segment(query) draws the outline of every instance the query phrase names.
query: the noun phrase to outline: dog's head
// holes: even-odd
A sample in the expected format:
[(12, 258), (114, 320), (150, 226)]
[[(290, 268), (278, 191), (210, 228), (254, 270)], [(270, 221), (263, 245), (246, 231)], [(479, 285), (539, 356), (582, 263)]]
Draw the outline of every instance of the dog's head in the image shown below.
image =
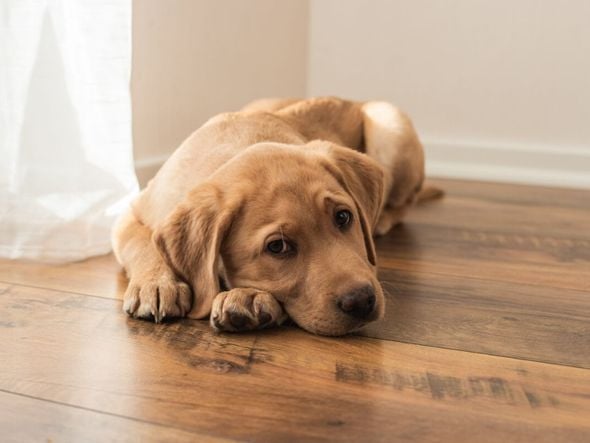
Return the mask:
[(253, 146), (218, 170), (210, 180), (194, 189), (154, 235), (156, 243), (169, 263), (179, 275), (192, 285), (196, 298), (191, 317), (200, 318), (209, 314), (213, 298), (219, 291), (219, 270), (223, 267), (223, 276), (229, 287), (250, 287), (269, 292), (281, 303), (288, 314), (299, 326), (311, 332), (328, 335), (342, 335), (382, 316), (384, 309), (384, 295), (376, 276), (376, 258), (372, 235), (383, 200), (383, 172), (378, 164), (363, 154), (325, 142), (312, 142), (304, 147), (263, 143)]

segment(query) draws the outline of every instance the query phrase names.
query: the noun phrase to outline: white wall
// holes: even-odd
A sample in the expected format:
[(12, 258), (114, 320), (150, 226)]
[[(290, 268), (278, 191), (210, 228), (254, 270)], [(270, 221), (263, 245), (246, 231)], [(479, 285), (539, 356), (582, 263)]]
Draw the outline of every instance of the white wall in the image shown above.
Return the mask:
[(427, 148), (427, 169), (432, 174), (438, 175), (570, 186), (590, 187), (590, 0), (499, 0), (346, 0), (312, 0), (310, 10), (310, 33), (307, 95), (340, 95), (358, 99), (381, 98), (397, 103), (412, 116)]
[(306, 83), (308, 2), (297, 0), (135, 0), (133, 6), (133, 65), (132, 86), (135, 153), (140, 181), (144, 183), (183, 140), (210, 117), (220, 112), (236, 110), (251, 100), (263, 96), (304, 96)]

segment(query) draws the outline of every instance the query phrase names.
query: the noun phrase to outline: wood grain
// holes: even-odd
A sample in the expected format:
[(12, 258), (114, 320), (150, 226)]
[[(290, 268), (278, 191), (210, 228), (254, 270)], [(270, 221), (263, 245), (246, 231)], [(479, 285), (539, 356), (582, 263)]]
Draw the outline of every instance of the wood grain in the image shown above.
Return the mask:
[(431, 179), (427, 182), (442, 189), (450, 196), (460, 196), (482, 201), (489, 200), (506, 204), (513, 204), (523, 207), (531, 205), (541, 205), (551, 207), (566, 207), (590, 210), (589, 190), (570, 189), (553, 187), (520, 185), (468, 180)]
[(528, 285), (427, 273), (382, 269), (380, 279), (386, 292), (387, 307), (385, 317), (382, 321), (369, 325), (361, 334), (371, 337), (531, 360), (590, 368), (590, 297), (587, 292), (532, 285)]
[(379, 265), (383, 268), (404, 270), (472, 278), (490, 279), (512, 283), (536, 285), (590, 291), (590, 281), (587, 277), (590, 273), (589, 243), (585, 240), (563, 239), (523, 235), (508, 235), (484, 231), (413, 225), (408, 224), (397, 229), (387, 238), (378, 240)]
[(189, 321), (161, 325), (131, 320), (121, 315), (119, 301), (16, 286), (3, 286), (1, 298), (4, 343), (1, 351), (0, 390), (140, 421), (223, 438), (271, 441), (286, 440), (297, 434), (303, 440), (388, 441), (399, 436), (412, 441), (492, 441), (529, 438), (539, 441), (584, 441), (590, 428), (585, 418), (590, 412), (588, 370), (356, 337), (332, 339), (313, 336), (294, 328), (247, 335), (214, 335), (203, 322)]

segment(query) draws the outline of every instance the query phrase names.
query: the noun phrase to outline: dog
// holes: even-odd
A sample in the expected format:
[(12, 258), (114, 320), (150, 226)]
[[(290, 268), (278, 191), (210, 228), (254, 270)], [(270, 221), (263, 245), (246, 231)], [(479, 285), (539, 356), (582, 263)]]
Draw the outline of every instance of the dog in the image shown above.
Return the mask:
[(255, 101), (238, 112), (220, 114), (210, 119), (183, 142), (117, 223), (113, 231), (113, 250), (130, 279), (122, 308), (130, 316), (158, 321), (174, 317), (209, 318), (213, 328), (222, 331), (245, 331), (277, 325), (289, 318), (308, 332), (332, 336), (343, 335), (383, 316), (385, 305), (383, 291), (377, 278), (377, 259), (372, 236), (385, 234), (399, 222), (421, 194), (424, 177), (424, 152), (410, 119), (392, 104), (380, 101), (357, 102), (331, 97), (303, 99), (266, 99)]

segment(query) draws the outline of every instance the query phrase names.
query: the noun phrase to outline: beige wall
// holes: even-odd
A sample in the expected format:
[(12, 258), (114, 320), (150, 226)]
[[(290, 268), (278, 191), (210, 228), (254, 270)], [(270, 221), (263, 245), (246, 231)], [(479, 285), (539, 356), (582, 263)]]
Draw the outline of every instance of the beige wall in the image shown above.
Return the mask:
[(135, 0), (133, 6), (133, 63), (132, 86), (135, 154), (142, 180), (194, 130), (215, 113), (237, 109), (252, 99), (264, 96), (305, 96), (306, 81), (308, 2), (299, 0)]
[(395, 102), (411, 114), (427, 148), (427, 171), (432, 175), (581, 187), (590, 187), (590, 0), (415, 0), (135, 0), (134, 5), (134, 57), (132, 82), (135, 150), (142, 182), (169, 155), (188, 134), (217, 112), (236, 109), (253, 98), (268, 96), (338, 95), (357, 99), (378, 98)]
[(310, 49), (308, 79), (308, 95), (335, 94), (361, 99), (382, 98), (397, 103), (412, 115), (427, 146), (428, 165), (431, 174), (590, 187), (590, 1), (586, 0), (415, 0), (311, 0)]

